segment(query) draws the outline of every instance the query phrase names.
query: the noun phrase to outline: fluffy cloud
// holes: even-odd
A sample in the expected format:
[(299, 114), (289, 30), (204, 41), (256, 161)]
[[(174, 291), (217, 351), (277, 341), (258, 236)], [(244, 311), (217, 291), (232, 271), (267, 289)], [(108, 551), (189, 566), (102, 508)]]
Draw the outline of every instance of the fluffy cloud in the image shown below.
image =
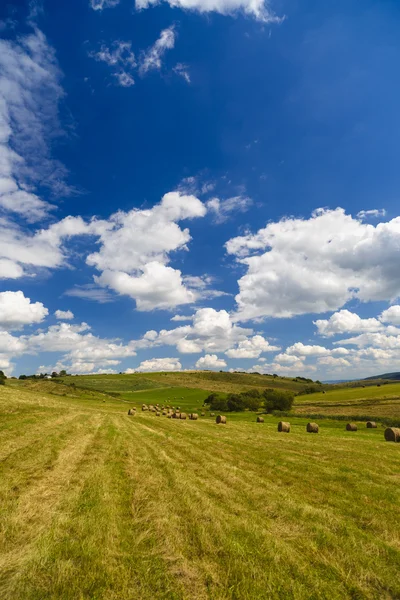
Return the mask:
[(30, 222), (37, 221), (44, 218), (53, 206), (39, 197), (35, 192), (37, 186), (47, 187), (57, 194), (70, 192), (65, 183), (66, 171), (62, 165), (51, 158), (49, 138), (53, 139), (60, 131), (58, 116), (58, 106), (64, 92), (59, 84), (60, 74), (54, 51), (40, 31), (36, 28), (33, 34), (20, 37), (17, 42), (0, 39), (0, 71), (2, 75), (0, 81), (0, 207), (5, 211), (16, 213)]
[(388, 309), (382, 312), (380, 319), (383, 323), (389, 323), (393, 325), (400, 325), (400, 307), (399, 305), (395, 305), (393, 306), (392, 306)]
[(219, 359), (217, 355), (213, 354), (214, 355), (207, 354), (199, 359), (196, 363), (196, 367), (199, 369), (218, 369), (226, 367), (227, 363), (223, 359)]
[(42, 322), (48, 314), (48, 310), (41, 302), (31, 303), (30, 298), (25, 297), (22, 291), (15, 292), (8, 291), (0, 293), (0, 329), (5, 330), (17, 330), (21, 329), (26, 325), (36, 324)]
[(251, 199), (245, 196), (237, 196), (223, 200), (215, 197), (207, 201), (206, 205), (210, 213), (214, 214), (214, 219), (216, 223), (222, 223), (226, 221), (235, 213), (243, 213), (247, 211), (253, 203)]
[(74, 314), (70, 310), (64, 311), (60, 310), (56, 310), (54, 314), (55, 314), (56, 318), (60, 320), (71, 320), (74, 318)]
[(377, 225), (365, 224), (345, 213), (343, 209), (332, 210), (318, 209), (309, 220), (290, 218), (268, 225), (256, 233), (234, 238), (227, 242), (226, 247), (228, 253), (235, 256), (239, 262), (247, 267), (247, 273), (238, 281), (240, 290), (236, 298), (238, 306), (236, 319), (245, 320), (267, 317), (291, 317), (298, 314), (327, 312), (337, 310), (354, 297), (364, 302), (395, 299), (400, 293), (400, 275), (398, 269), (400, 238), (400, 217)]
[[(175, 7), (187, 10), (194, 10), (202, 13), (211, 12), (217, 12), (226, 15), (231, 15), (239, 11), (243, 12), (265, 22), (279, 22), (280, 20), (273, 14), (269, 8), (269, 0), (163, 0), (168, 3), (171, 7)], [(159, 4), (162, 0), (136, 0), (136, 7), (139, 9), (145, 9), (152, 5)]]
[(347, 310), (345, 309), (333, 314), (328, 320), (318, 320), (314, 322), (318, 330), (318, 334), (324, 337), (329, 337), (340, 334), (347, 333), (356, 333), (371, 331), (378, 331), (382, 328), (382, 324), (375, 318), (361, 319), (358, 315)]
[(160, 36), (153, 45), (144, 52), (141, 59), (140, 68), (140, 72), (144, 74), (151, 70), (160, 70), (162, 65), (162, 59), (167, 50), (174, 49), (176, 35), (174, 25), (160, 32)]
[(109, 271), (104, 271), (101, 276), (95, 278), (97, 283), (110, 288), (122, 295), (127, 295), (136, 300), (136, 308), (140, 311), (148, 311), (156, 309), (169, 309), (181, 305), (195, 302), (198, 296), (195, 291), (189, 289), (183, 284), (181, 272), (158, 262), (154, 261), (143, 266), (141, 274), (135, 277), (123, 272)]
[(178, 358), (156, 358), (143, 361), (136, 369), (128, 369), (124, 372), (128, 373), (143, 372), (151, 372), (174, 371), (178, 371), (182, 369), (182, 366)]
[(226, 352), (226, 355), (231, 358), (241, 359), (250, 358), (259, 358), (262, 353), (267, 352), (272, 352), (279, 351), (281, 347), (270, 345), (268, 341), (260, 335), (256, 335), (251, 338), (243, 340), (238, 343), (237, 347), (230, 349)]

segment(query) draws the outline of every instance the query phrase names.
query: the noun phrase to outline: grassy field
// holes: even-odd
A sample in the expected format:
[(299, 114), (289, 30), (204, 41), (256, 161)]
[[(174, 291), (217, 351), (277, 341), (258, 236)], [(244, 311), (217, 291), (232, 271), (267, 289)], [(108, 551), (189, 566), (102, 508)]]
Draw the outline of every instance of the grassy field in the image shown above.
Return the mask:
[[(357, 433), (345, 432), (343, 422), (324, 420), (318, 435), (305, 434), (305, 418), (292, 419), (292, 433), (277, 434), (277, 419), (268, 415), (264, 424), (255, 424), (255, 414), (229, 415), (227, 426), (217, 426), (209, 416), (196, 422), (171, 420), (143, 412), (128, 418), (126, 400), (40, 381), (35, 387), (16, 384), (0, 387), (0, 599), (5, 600), (167, 600), (344, 599), (400, 599), (400, 444), (385, 443), (382, 427), (368, 431), (362, 423)], [(161, 400), (164, 393), (184, 408), (198, 407), (205, 392), (195, 388), (131, 391), (138, 408), (143, 401)]]

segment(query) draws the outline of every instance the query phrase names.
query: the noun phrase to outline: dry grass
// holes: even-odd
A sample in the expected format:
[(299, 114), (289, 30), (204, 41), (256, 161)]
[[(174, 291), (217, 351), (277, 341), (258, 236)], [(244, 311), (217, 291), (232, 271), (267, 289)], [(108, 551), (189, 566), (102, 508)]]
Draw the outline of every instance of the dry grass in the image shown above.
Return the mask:
[(321, 424), (319, 436), (306, 435), (304, 420), (292, 420), (292, 434), (283, 437), (276, 432), (277, 420), (268, 416), (262, 429), (254, 422), (235, 420), (220, 428), (210, 419), (176, 421), (141, 412), (129, 420), (125, 404), (100, 400), (59, 398), (27, 390), (18, 392), (6, 388), (0, 390), (0, 598), (4, 600), (183, 600), (334, 599), (387, 599), (400, 598), (400, 495), (399, 491), (400, 445), (385, 443), (382, 430), (359, 430), (356, 436), (343, 430), (343, 424)]

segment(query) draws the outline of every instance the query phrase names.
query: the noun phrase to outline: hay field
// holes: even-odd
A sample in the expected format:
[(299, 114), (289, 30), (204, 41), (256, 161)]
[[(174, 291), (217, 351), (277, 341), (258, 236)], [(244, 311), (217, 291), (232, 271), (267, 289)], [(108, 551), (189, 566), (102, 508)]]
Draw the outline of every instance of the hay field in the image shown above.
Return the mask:
[(400, 599), (400, 444), (385, 443), (382, 428), (347, 433), (342, 422), (324, 421), (318, 435), (305, 434), (306, 419), (291, 419), (292, 433), (277, 434), (277, 419), (266, 416), (264, 425), (255, 423), (255, 415), (228, 415), (228, 425), (217, 426), (208, 417), (195, 422), (170, 420), (147, 413), (128, 418), (126, 402), (94, 394), (65, 396), (19, 385), (0, 387), (0, 599), (5, 600), (167, 600), (347, 599)]
[(400, 383), (395, 383), (379, 386), (374, 386), (351, 388), (348, 387), (327, 389), (324, 394), (322, 392), (308, 395), (297, 396), (295, 400), (294, 407), (295, 412), (301, 414), (308, 414), (312, 413), (323, 414), (332, 416), (337, 415), (351, 415), (385, 417), (393, 417), (396, 421), (400, 421)]

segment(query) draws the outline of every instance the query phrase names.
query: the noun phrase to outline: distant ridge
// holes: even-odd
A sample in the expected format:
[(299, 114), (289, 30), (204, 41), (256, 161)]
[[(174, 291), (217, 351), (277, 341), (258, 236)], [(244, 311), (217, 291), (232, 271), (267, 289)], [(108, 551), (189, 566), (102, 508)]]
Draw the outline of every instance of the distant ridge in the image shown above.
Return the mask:
[(391, 373), (387, 373), (380, 375), (365, 378), (365, 380), (376, 380), (380, 379), (393, 380), (400, 380), (400, 372), (395, 372)]

